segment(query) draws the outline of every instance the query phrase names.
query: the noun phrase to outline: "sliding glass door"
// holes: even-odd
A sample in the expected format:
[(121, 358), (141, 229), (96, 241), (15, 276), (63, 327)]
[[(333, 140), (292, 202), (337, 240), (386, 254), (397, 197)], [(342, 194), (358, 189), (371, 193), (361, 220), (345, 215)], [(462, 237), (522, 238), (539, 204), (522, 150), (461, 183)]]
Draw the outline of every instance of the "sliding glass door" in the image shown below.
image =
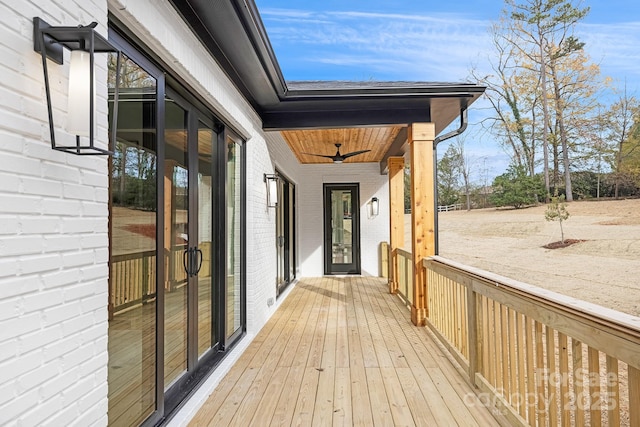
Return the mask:
[[(109, 58), (109, 88), (119, 85), (118, 120), (114, 155), (110, 159), (110, 235), (108, 412), (110, 426), (154, 425), (177, 407), (219, 361), (224, 354), (244, 332), (245, 320), (244, 260), (245, 164), (243, 141), (219, 121), (204, 105), (175, 82), (168, 88), (166, 74), (145, 57), (139, 54), (117, 33), (109, 35), (125, 51), (123, 71), (119, 82), (115, 82), (115, 58)], [(114, 100), (110, 99), (110, 114), (114, 113)]]
[[(223, 134), (217, 131), (208, 115), (172, 89), (167, 89), (165, 100), (165, 121), (164, 201), (163, 206), (164, 218), (165, 290), (164, 307), (164, 387), (166, 391), (166, 403), (169, 408), (177, 404), (186, 385), (193, 380), (193, 376), (207, 354), (220, 347), (220, 334), (217, 328), (222, 304), (215, 289), (215, 266), (212, 255), (223, 241), (213, 242), (214, 213), (219, 206), (215, 184), (216, 160), (218, 156), (219, 142)], [(234, 328), (236, 321), (227, 322), (228, 327)], [(229, 213), (240, 218), (240, 210)]]

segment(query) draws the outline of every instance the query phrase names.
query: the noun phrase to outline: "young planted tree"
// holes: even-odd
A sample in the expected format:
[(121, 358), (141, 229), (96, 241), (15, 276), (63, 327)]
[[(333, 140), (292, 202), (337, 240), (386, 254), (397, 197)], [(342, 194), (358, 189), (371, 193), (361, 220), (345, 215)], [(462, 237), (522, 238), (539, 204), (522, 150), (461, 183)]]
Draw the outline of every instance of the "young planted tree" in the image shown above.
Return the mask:
[(564, 244), (565, 242), (563, 228), (563, 221), (567, 220), (570, 215), (566, 208), (565, 199), (563, 195), (559, 196), (558, 197), (557, 190), (555, 194), (551, 199), (551, 202), (547, 206), (545, 213), (545, 219), (548, 221), (558, 221), (559, 223), (561, 235), (561, 243)]

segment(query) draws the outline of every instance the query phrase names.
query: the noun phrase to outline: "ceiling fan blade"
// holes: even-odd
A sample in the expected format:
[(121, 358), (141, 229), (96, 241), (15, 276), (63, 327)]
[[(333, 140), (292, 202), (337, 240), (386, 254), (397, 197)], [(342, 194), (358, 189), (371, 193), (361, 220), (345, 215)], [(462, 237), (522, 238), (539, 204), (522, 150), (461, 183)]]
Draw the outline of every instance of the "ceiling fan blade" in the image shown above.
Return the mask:
[(370, 151), (372, 150), (359, 150), (361, 151), (357, 151), (348, 153), (342, 155), (342, 158), (346, 159), (347, 158), (357, 155), (365, 153)]
[(302, 152), (302, 154), (315, 156), (317, 157), (321, 157), (330, 159), (334, 159), (335, 156), (325, 155), (310, 153)]

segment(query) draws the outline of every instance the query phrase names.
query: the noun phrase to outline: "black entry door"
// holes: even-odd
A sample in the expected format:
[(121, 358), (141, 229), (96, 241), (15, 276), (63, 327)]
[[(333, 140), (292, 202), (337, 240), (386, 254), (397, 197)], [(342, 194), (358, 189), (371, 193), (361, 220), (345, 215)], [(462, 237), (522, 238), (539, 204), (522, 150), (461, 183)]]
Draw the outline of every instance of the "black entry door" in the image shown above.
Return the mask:
[(359, 197), (359, 184), (324, 184), (324, 274), (330, 275), (337, 274), (360, 274), (361, 270), (360, 263)]

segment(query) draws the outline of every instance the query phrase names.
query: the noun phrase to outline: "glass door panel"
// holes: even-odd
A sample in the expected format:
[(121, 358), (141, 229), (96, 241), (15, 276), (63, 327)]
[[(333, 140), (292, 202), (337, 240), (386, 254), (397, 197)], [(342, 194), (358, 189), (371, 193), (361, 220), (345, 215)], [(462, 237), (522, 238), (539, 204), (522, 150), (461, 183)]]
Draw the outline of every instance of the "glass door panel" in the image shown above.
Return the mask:
[(212, 179), (213, 173), (213, 150), (217, 141), (217, 135), (211, 127), (199, 120), (198, 140), (198, 247), (200, 251), (202, 264), (196, 280), (197, 292), (197, 311), (198, 355), (202, 356), (216, 341), (212, 334), (216, 330), (214, 322), (213, 303), (212, 286), (214, 250), (213, 243), (213, 183)]
[[(156, 99), (157, 83), (155, 79), (124, 54), (119, 85), (119, 116), (114, 155), (110, 159), (110, 247), (108, 361), (108, 410), (109, 424), (113, 426), (140, 425), (156, 408), (156, 272), (157, 180)], [(109, 55), (109, 114), (113, 114), (113, 88), (115, 84), (115, 56)]]
[(227, 182), (226, 201), (227, 210), (226, 227), (226, 284), (225, 288), (226, 314), (226, 339), (232, 336), (242, 325), (241, 300), (242, 296), (241, 257), (241, 244), (242, 240), (241, 229), (241, 200), (242, 194), (241, 189), (242, 163), (241, 158), (242, 146), (232, 138), (227, 137), (227, 153), (226, 178)]
[(165, 389), (169, 388), (172, 384), (187, 368), (187, 303), (188, 277), (185, 266), (188, 261), (189, 227), (189, 178), (187, 145), (188, 141), (188, 115), (186, 110), (167, 97), (165, 101), (165, 144), (164, 199), (165, 222), (164, 227), (165, 277), (164, 356), (164, 379)]
[(331, 224), (332, 230), (331, 235), (332, 257), (332, 263), (337, 264), (348, 264), (352, 262), (353, 256), (353, 216), (351, 208), (352, 204), (351, 195), (350, 191), (344, 190), (331, 190)]

